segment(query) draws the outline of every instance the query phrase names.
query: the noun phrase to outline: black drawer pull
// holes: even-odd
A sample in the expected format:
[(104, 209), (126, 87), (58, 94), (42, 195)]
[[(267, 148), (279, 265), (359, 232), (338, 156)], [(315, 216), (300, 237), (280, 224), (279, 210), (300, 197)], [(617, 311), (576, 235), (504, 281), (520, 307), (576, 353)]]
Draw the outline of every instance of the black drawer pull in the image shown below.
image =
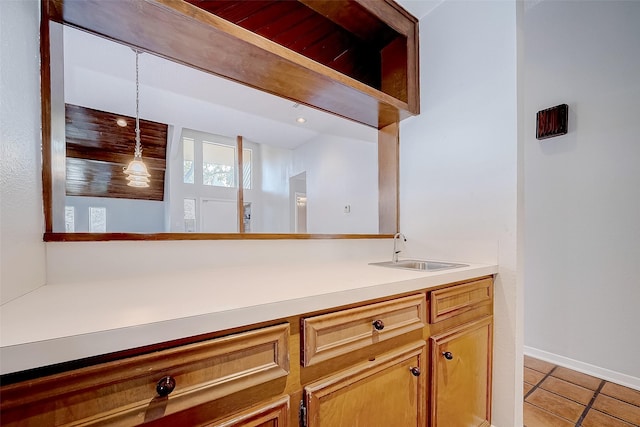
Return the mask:
[(156, 390), (159, 396), (164, 397), (168, 396), (175, 388), (176, 382), (174, 378), (170, 376), (166, 376), (157, 383)]

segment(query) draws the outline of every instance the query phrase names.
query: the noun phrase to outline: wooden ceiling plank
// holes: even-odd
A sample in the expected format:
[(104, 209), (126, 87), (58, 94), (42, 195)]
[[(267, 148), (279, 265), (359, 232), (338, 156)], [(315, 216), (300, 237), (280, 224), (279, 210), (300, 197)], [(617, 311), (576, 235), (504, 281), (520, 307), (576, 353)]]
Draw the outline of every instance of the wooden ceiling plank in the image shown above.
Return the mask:
[(328, 18), (342, 28), (358, 37), (363, 41), (373, 45), (379, 50), (395, 37), (396, 33), (383, 22), (379, 19), (369, 13), (357, 3), (346, 0), (334, 0), (330, 1), (322, 0), (298, 0), (311, 9)]
[(261, 35), (280, 44), (285, 45), (287, 41), (299, 37), (300, 33), (305, 31), (309, 22), (313, 16), (313, 12), (307, 8), (297, 8), (284, 14), (274, 21), (257, 29), (256, 32)]
[(265, 7), (254, 13), (248, 16), (244, 19), (236, 23), (244, 28), (256, 33), (260, 34), (260, 29), (280, 19), (285, 15), (297, 10), (298, 3), (296, 2), (289, 4), (289, 2), (275, 2), (269, 4)]
[(132, 128), (124, 128), (115, 124), (115, 118), (125, 116), (74, 105), (65, 104), (66, 160), (66, 195), (98, 197), (109, 197), (113, 194), (120, 198), (151, 200), (164, 200), (164, 180), (166, 165), (166, 150), (168, 125), (144, 120), (140, 121), (143, 149), (143, 159), (151, 175), (150, 187), (143, 190), (129, 187), (123, 169), (133, 158), (135, 136)]

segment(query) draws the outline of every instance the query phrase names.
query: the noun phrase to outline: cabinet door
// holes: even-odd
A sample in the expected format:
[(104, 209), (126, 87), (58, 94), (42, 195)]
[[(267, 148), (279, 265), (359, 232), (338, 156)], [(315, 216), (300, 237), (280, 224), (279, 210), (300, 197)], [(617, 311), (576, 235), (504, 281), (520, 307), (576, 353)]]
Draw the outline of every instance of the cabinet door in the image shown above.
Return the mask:
[(425, 375), (420, 375), (425, 366), (425, 342), (421, 341), (408, 346), (383, 355), (364, 363), (343, 371), (305, 387), (305, 399), (307, 411), (307, 427), (412, 427), (425, 425)]
[(431, 427), (457, 427), (490, 426), (491, 410), (492, 332), (492, 316), (460, 326), (442, 334), (430, 338), (431, 344)]

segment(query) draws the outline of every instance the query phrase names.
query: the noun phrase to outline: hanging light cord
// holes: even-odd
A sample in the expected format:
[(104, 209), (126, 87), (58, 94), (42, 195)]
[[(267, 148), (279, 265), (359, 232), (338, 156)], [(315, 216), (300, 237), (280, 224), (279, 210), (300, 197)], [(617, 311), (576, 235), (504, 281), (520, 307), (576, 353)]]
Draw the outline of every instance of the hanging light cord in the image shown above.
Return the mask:
[(136, 111), (135, 146), (134, 157), (139, 160), (142, 156), (142, 151), (140, 135), (139, 116), (139, 51), (135, 49), (136, 55)]

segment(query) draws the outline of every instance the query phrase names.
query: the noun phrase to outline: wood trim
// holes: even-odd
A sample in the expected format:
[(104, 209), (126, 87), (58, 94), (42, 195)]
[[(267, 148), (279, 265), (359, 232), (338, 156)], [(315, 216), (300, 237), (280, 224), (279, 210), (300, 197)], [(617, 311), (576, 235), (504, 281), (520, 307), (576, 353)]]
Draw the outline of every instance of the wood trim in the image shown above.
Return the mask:
[(160, 233), (151, 234), (130, 233), (44, 233), (44, 242), (76, 242), (99, 241), (153, 241), (176, 240), (298, 240), (321, 239), (386, 239), (393, 238), (393, 234), (287, 234), (265, 233)]
[(236, 139), (237, 161), (237, 177), (238, 181), (237, 186), (238, 191), (237, 200), (237, 213), (238, 229), (239, 233), (245, 233), (244, 220), (244, 189), (243, 180), (244, 176), (243, 157), (243, 138), (241, 135), (237, 135)]
[(40, 43), (40, 81), (41, 103), (41, 126), (42, 184), (44, 223), (45, 233), (49, 233), (53, 231), (52, 192), (52, 183), (51, 160), (52, 153), (51, 140), (51, 85), (50, 62), (50, 31), (49, 27), (50, 17), (50, 2), (47, 0), (41, 0)]
[(379, 171), (378, 176), (379, 198), (379, 232), (383, 234), (389, 234), (393, 235), (399, 231), (399, 122), (396, 122), (383, 128), (378, 131), (378, 167)]
[[(0, 405), (4, 425), (15, 425), (27, 422), (39, 425), (55, 425), (73, 422), (79, 423), (131, 425), (184, 410), (272, 380), (286, 377), (289, 372), (289, 323), (147, 354), (3, 387)], [(166, 376), (173, 376), (176, 381), (176, 388), (167, 398), (157, 396), (155, 389), (157, 381)], [(58, 412), (58, 407), (66, 409)]]
[(239, 413), (230, 416), (222, 420), (207, 425), (206, 427), (259, 427), (272, 424), (276, 427), (284, 427), (288, 425), (289, 410), (290, 400), (288, 395), (283, 397), (278, 398), (274, 401), (257, 405)]
[[(338, 356), (347, 354), (361, 348), (416, 330), (422, 329), (426, 323), (426, 298), (424, 294), (419, 294), (406, 297), (393, 299), (385, 302), (370, 304), (355, 308), (342, 310), (302, 319), (302, 325), (301, 330), (303, 335), (301, 346), (302, 356), (301, 361), (303, 366), (310, 366)], [(379, 320), (383, 323), (383, 329), (377, 331), (372, 323)]]

